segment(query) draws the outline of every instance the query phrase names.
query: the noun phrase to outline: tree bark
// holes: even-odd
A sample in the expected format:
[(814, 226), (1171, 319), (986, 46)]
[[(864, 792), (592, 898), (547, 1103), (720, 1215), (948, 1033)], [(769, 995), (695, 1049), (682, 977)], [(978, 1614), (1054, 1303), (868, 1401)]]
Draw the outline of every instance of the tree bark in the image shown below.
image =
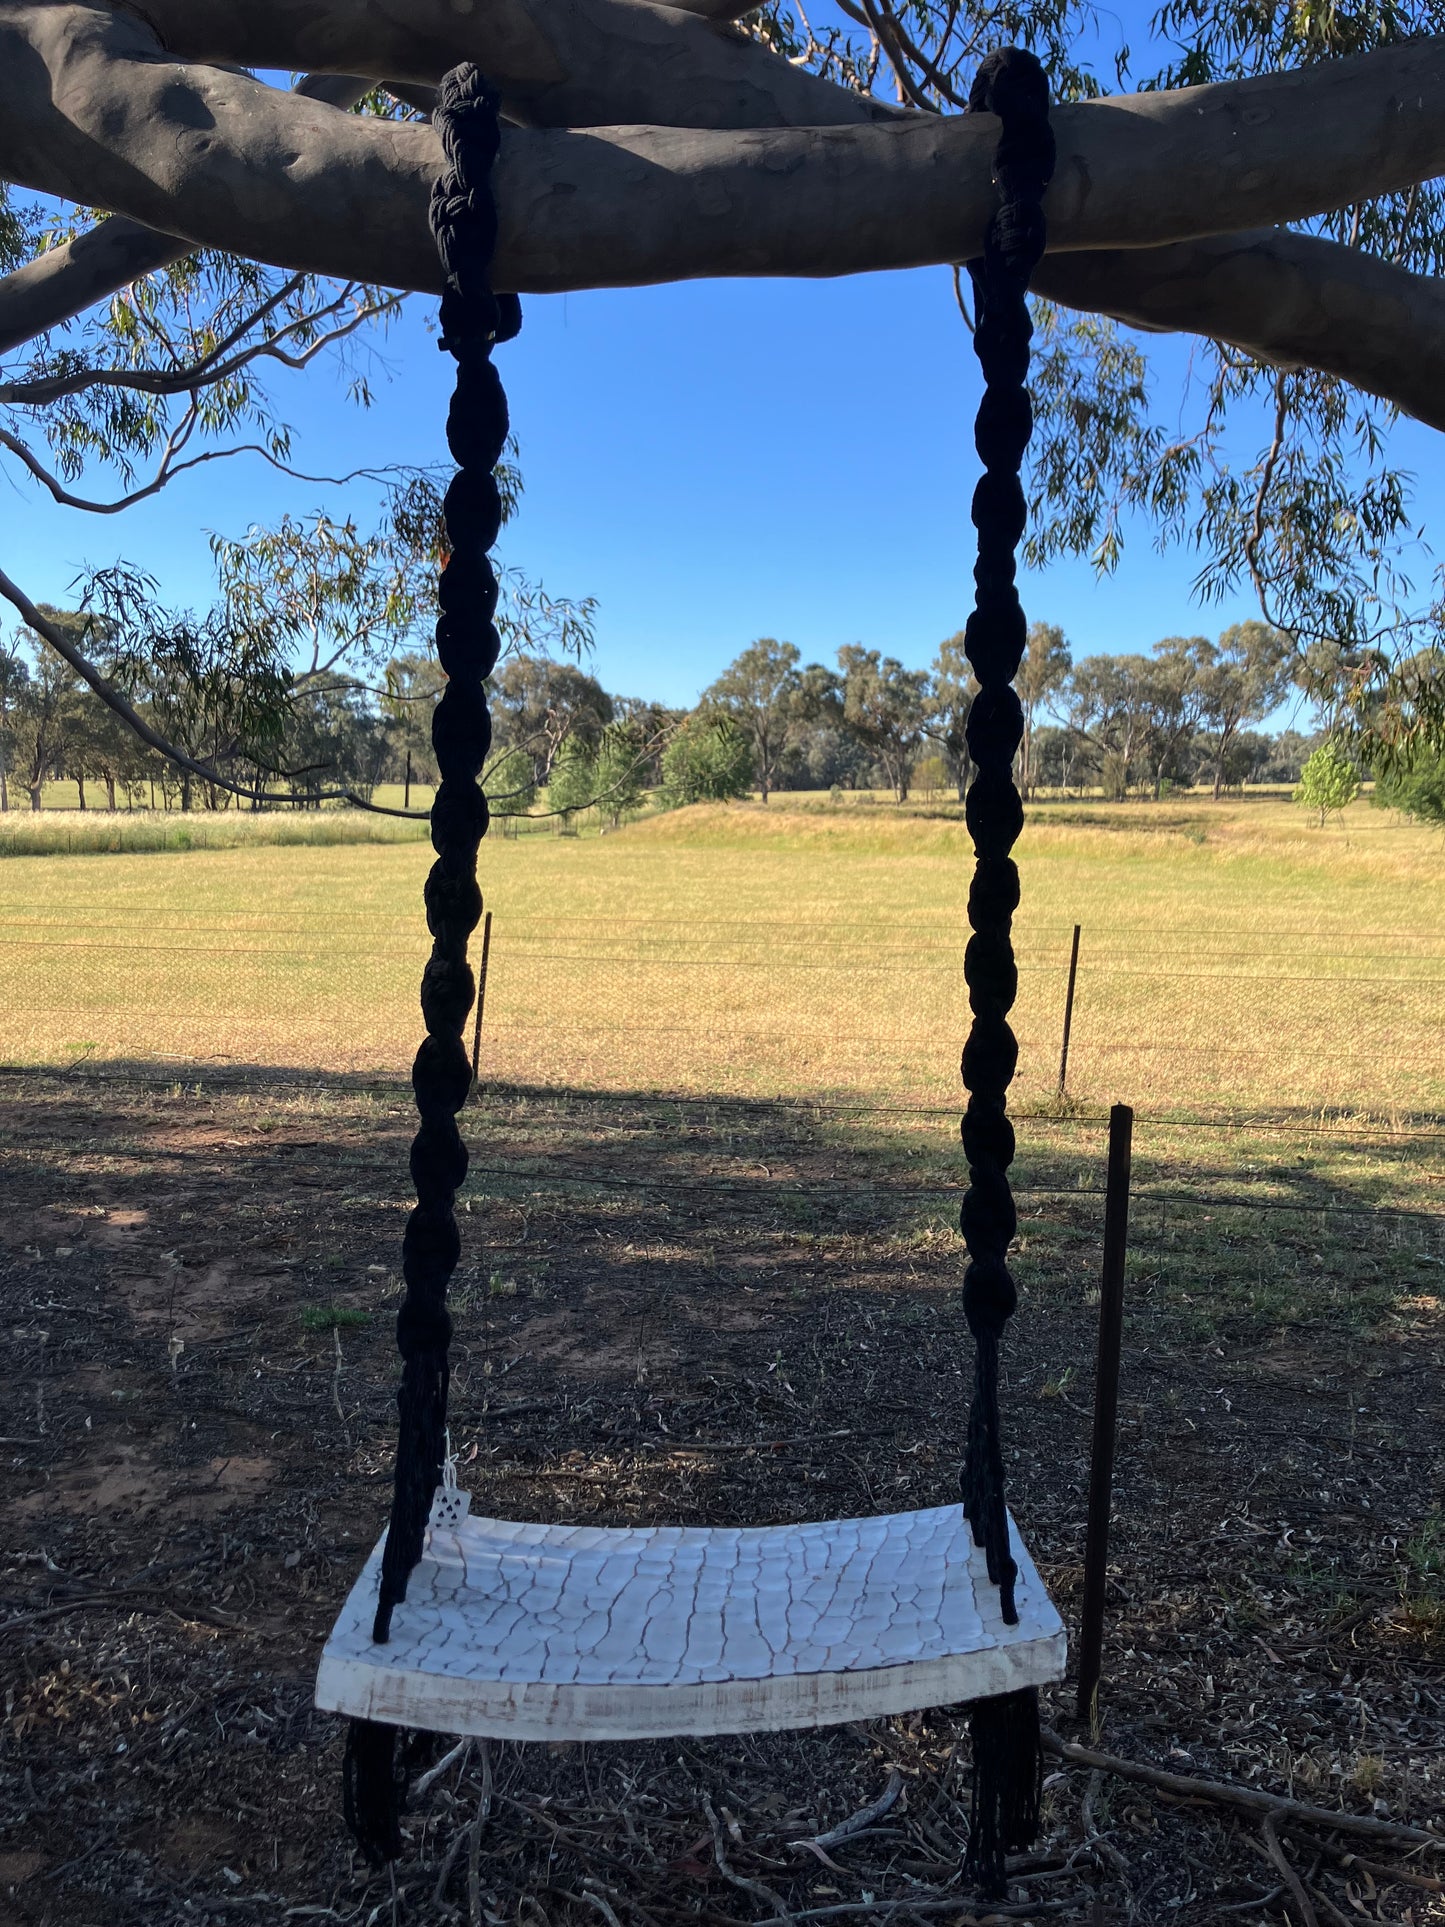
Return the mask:
[[(85, 6), (0, 4), (0, 173), (38, 191), (105, 206), (191, 240), (285, 267), (433, 291), (439, 276), (424, 214), (441, 153), (431, 128), (342, 114), (233, 73), (166, 62), (140, 22)], [(828, 275), (947, 262), (976, 252), (996, 195), (991, 176), (997, 125), (989, 115), (941, 118), (920, 115), (879, 125), (728, 130), (622, 125), (582, 132), (514, 128), (505, 134), (496, 183), (502, 212), (496, 279), (523, 292), (648, 283), (717, 275)], [(1427, 41), (1249, 82), (1079, 104), (1055, 112), (1060, 163), (1047, 202), (1052, 251), (1151, 246), (1238, 229), (1242, 220), (1298, 220), (1445, 172), (1445, 42)]]
[[(542, 27), (525, 0), (491, 0), (482, 22), (451, 0), (135, 0), (173, 47), (215, 59), (344, 65), (353, 75), (422, 85), (467, 51), (498, 68), (537, 119), (567, 113), (579, 124), (626, 101), (655, 121), (691, 116), (705, 125), (612, 126), (584, 132), (519, 129), (507, 133), (497, 183), (504, 214), (497, 278), (525, 292), (748, 274), (832, 275), (955, 260), (975, 250), (993, 204), (991, 119), (901, 116), (806, 74), (703, 18), (636, 0), (553, 0)], [(1335, 244), (1273, 230), (1230, 233), (1242, 220), (1294, 220), (1445, 172), (1445, 41), (1420, 41), (1291, 74), (1057, 109), (1060, 167), (1048, 204), (1052, 251), (1035, 278), (1041, 293), (1137, 326), (1211, 334), (1275, 364), (1318, 366), (1445, 427), (1445, 289)], [(45, 193), (114, 208), (122, 216), (0, 282), (0, 350), (13, 345), (193, 245), (213, 246), (285, 267), (434, 291), (438, 274), (424, 214), (440, 154), (430, 129), (338, 113), (235, 74), (168, 61), (141, 19), (97, 6), (0, 1), (0, 173)]]
[[(71, 240), (49, 249), (0, 280), (0, 355), (6, 354), (43, 331), (61, 323), (145, 275), (171, 265), (192, 251), (192, 243), (122, 216), (114, 216)], [(306, 75), (294, 90), (300, 95), (346, 110), (363, 98), (374, 83), (352, 76)]]
[(1408, 272), (1334, 242), (1281, 229), (1262, 229), (1160, 248), (1046, 256), (1032, 279), (1035, 291), (1071, 308), (1106, 314), (1138, 329), (1195, 333), (1222, 340), (1274, 366), (1316, 368), (1390, 400), (1432, 426), (1445, 429), (1445, 282)]
[[(1445, 167), (1443, 42), (1419, 42), (1297, 74), (1058, 109), (1063, 166), (1050, 200), (1050, 242), (1071, 252), (1110, 240), (1109, 251), (1051, 253), (1037, 272), (1040, 292), (1136, 326), (1213, 334), (1271, 362), (1319, 366), (1445, 427), (1445, 294), (1440, 284), (1323, 241), (1270, 229), (1177, 243), (1167, 233), (1234, 224), (1243, 213), (1290, 219)], [(110, 222), (0, 282), (0, 349), (14, 345), (192, 245), (211, 245), (288, 266), (406, 287), (435, 287), (435, 262), (423, 212), (439, 157), (430, 128), (336, 115), (233, 74), (166, 63), (139, 21), (80, 6), (23, 6), (0, 3), (0, 170), (30, 185), (185, 229), (185, 237), (151, 238), (136, 220)], [(498, 181), (505, 214), (500, 266), (523, 291), (726, 274), (838, 274), (949, 259), (974, 248), (992, 203), (992, 120), (893, 118), (885, 125), (839, 125), (870, 110), (852, 94), (817, 82), (806, 109), (835, 126), (771, 133), (618, 126), (595, 134), (511, 132)], [(427, 76), (467, 35), (442, 1), (336, 0), (327, 8), (280, 0), (237, 11), (232, 0), (145, 0), (169, 38), (217, 54), (308, 53), (402, 61)], [(556, 18), (635, 29), (659, 13), (624, 0), (558, 0)], [(628, 57), (647, 75), (649, 113), (663, 111), (670, 64), (642, 59), (621, 28), (601, 67)], [(799, 104), (750, 86), (737, 118), (774, 118)], [(1342, 131), (1323, 161), (1311, 129), (1322, 115)], [(359, 79), (311, 79), (306, 92), (355, 92)], [(768, 75), (795, 71), (754, 47)], [(718, 29), (694, 20), (710, 48)]]
[(533, 126), (577, 128), (635, 123), (718, 128), (851, 124), (894, 118), (899, 110), (794, 67), (744, 34), (652, 0), (509, 0), (345, 0), (126, 0), (131, 12), (146, 22), (169, 53), (185, 61), (362, 74), (380, 82), (435, 83), (460, 60), (473, 59), (501, 91), (508, 111)]

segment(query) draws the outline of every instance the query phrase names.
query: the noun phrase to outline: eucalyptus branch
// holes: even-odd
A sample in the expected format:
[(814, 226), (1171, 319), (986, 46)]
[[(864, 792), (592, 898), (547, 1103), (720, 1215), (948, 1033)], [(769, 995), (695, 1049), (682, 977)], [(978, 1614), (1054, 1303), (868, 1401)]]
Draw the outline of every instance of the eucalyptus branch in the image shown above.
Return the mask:
[(429, 813), (390, 809), (373, 803), (348, 789), (302, 793), (259, 790), (231, 779), (212, 764), (191, 756), (153, 727), (136, 709), (127, 696), (32, 602), (4, 571), (0, 568), (0, 593), (17, 611), (26, 625), (50, 645), (143, 743), (177, 767), (211, 785), (244, 800), (262, 803), (341, 801), (363, 811), (424, 820)]
[[(343, 323), (319, 335), (298, 353), (289, 353), (280, 345), (290, 336), (344, 310), (359, 283), (347, 283), (334, 298), (288, 321), (275, 332), (231, 355), (229, 351), (309, 279), (305, 274), (295, 274), (232, 329), (224, 340), (197, 361), (169, 369), (83, 368), (59, 375), (0, 382), (0, 404), (36, 408), (96, 387), (118, 388), (159, 397), (171, 396), (226, 380), (260, 358), (276, 359), (292, 370), (304, 369), (316, 356), (382, 315), (396, 311), (404, 297), (389, 293), (363, 301)], [(174, 345), (160, 332), (167, 353), (180, 360)], [(138, 310), (138, 319), (150, 327), (152, 319)]]
[[(939, 67), (916, 44), (907, 33), (889, 0), (862, 0), (865, 6), (876, 6), (879, 17), (885, 21), (901, 53), (916, 66), (925, 79), (942, 98), (961, 111), (967, 110), (967, 94), (960, 94)], [(931, 111), (939, 111), (932, 103), (919, 102)], [(945, 35), (940, 38), (940, 46), (944, 45)]]
[(1287, 415), (1287, 376), (1283, 370), (1275, 375), (1274, 386), (1275, 404), (1271, 442), (1261, 469), (1253, 505), (1250, 524), (1243, 546), (1243, 554), (1262, 614), (1273, 627), (1282, 627), (1275, 621), (1259, 562), (1259, 552), (1265, 535), (1264, 520), (1268, 496), (1283, 448)]
[(148, 483), (110, 502), (100, 502), (76, 495), (13, 433), (0, 425), (0, 446), (12, 453), (47, 490), (57, 504), (102, 515), (115, 514), (155, 494), (180, 475), (201, 465), (247, 453), (256, 454), (283, 475), (311, 484), (338, 487), (361, 478), (376, 480), (406, 470), (403, 463), (376, 468), (362, 467), (339, 476), (309, 474), (291, 466), (261, 444), (245, 443), (205, 451), (177, 463), (173, 457), (189, 440), (199, 414), (195, 403), (187, 410), (181, 425), (168, 437), (159, 465)]
[(891, 16), (886, 17), (874, 6), (874, 0), (860, 0), (861, 7), (870, 29), (882, 47), (895, 78), (900, 97), (926, 112), (937, 114), (940, 110), (927, 97), (915, 81), (909, 69), (908, 59), (893, 34)]

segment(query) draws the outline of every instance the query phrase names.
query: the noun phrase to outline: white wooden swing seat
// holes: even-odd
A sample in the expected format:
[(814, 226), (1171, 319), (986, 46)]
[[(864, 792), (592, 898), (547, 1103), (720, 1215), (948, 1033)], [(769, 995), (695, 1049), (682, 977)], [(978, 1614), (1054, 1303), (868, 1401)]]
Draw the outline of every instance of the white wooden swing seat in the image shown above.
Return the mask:
[(959, 1506), (885, 1516), (766, 1528), (592, 1528), (463, 1518), (455, 1529), (433, 1525), (385, 1645), (370, 1638), (382, 1552), (379, 1544), (351, 1591), (321, 1658), (315, 1701), (322, 1710), (458, 1735), (600, 1740), (815, 1727), (973, 1700), (1062, 1678), (1066, 1644), (1062, 1622), (1010, 1520), (1017, 1576), (1018, 1624), (1007, 1626)]

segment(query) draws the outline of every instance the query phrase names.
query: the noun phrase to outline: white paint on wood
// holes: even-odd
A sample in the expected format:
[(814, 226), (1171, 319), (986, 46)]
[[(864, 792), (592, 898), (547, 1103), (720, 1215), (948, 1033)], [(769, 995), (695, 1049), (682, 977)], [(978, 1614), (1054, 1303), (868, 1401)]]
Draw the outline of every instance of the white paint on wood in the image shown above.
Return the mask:
[(530, 1739), (612, 1739), (817, 1726), (960, 1702), (1061, 1678), (1065, 1659), (1064, 1628), (1016, 1531), (1018, 1625), (1007, 1627), (959, 1506), (886, 1516), (769, 1528), (599, 1528), (466, 1518), (455, 1531), (433, 1527), (385, 1645), (370, 1639), (382, 1550), (378, 1544), (346, 1602), (320, 1661), (315, 1703), (324, 1710), (444, 1732)]

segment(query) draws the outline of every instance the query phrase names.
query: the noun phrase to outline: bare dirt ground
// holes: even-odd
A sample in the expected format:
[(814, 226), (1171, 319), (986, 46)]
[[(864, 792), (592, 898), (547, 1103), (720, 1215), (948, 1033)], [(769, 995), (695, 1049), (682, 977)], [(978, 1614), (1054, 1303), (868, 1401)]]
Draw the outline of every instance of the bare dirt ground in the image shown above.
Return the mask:
[[(975, 1905), (958, 1879), (967, 1808), (967, 1738), (950, 1711), (817, 1734), (604, 1747), (472, 1748), (447, 1766), (409, 1816), (410, 1854), (390, 1878), (359, 1862), (339, 1819), (340, 1724), (310, 1707), (311, 1673), (327, 1626), (386, 1515), (407, 1095), (265, 1082), (202, 1089), (28, 1076), (1, 1090), (4, 1518), (0, 1536), (0, 1923), (44, 1927), (399, 1920), (660, 1927), (679, 1921), (1044, 1919), (1095, 1924), (1445, 1920), (1445, 1855), (1407, 1832), (1445, 1829), (1445, 1545), (1440, 1226), (1390, 1228), (1333, 1189), (1270, 1217), (1199, 1201), (1136, 1213), (1100, 1748), (1148, 1768), (1266, 1791), (1380, 1823), (1375, 1837), (1256, 1815), (1051, 1756), (1043, 1841), (1018, 1867), (1007, 1910)], [(969, 1368), (946, 1149), (793, 1110), (484, 1097), (458, 1288), (452, 1432), (477, 1509), (552, 1519), (762, 1523), (938, 1503), (953, 1496)], [(1076, 1133), (1038, 1154), (1020, 1261), (1025, 1300), (1010, 1341), (1006, 1396), (1013, 1503), (1069, 1624), (1077, 1620), (1100, 1236), (1098, 1144)], [(877, 1823), (832, 1848), (804, 1845), (884, 1794), (898, 1775), (897, 1798)], [(1063, 1687), (1045, 1709), (1061, 1739), (1091, 1744)]]

